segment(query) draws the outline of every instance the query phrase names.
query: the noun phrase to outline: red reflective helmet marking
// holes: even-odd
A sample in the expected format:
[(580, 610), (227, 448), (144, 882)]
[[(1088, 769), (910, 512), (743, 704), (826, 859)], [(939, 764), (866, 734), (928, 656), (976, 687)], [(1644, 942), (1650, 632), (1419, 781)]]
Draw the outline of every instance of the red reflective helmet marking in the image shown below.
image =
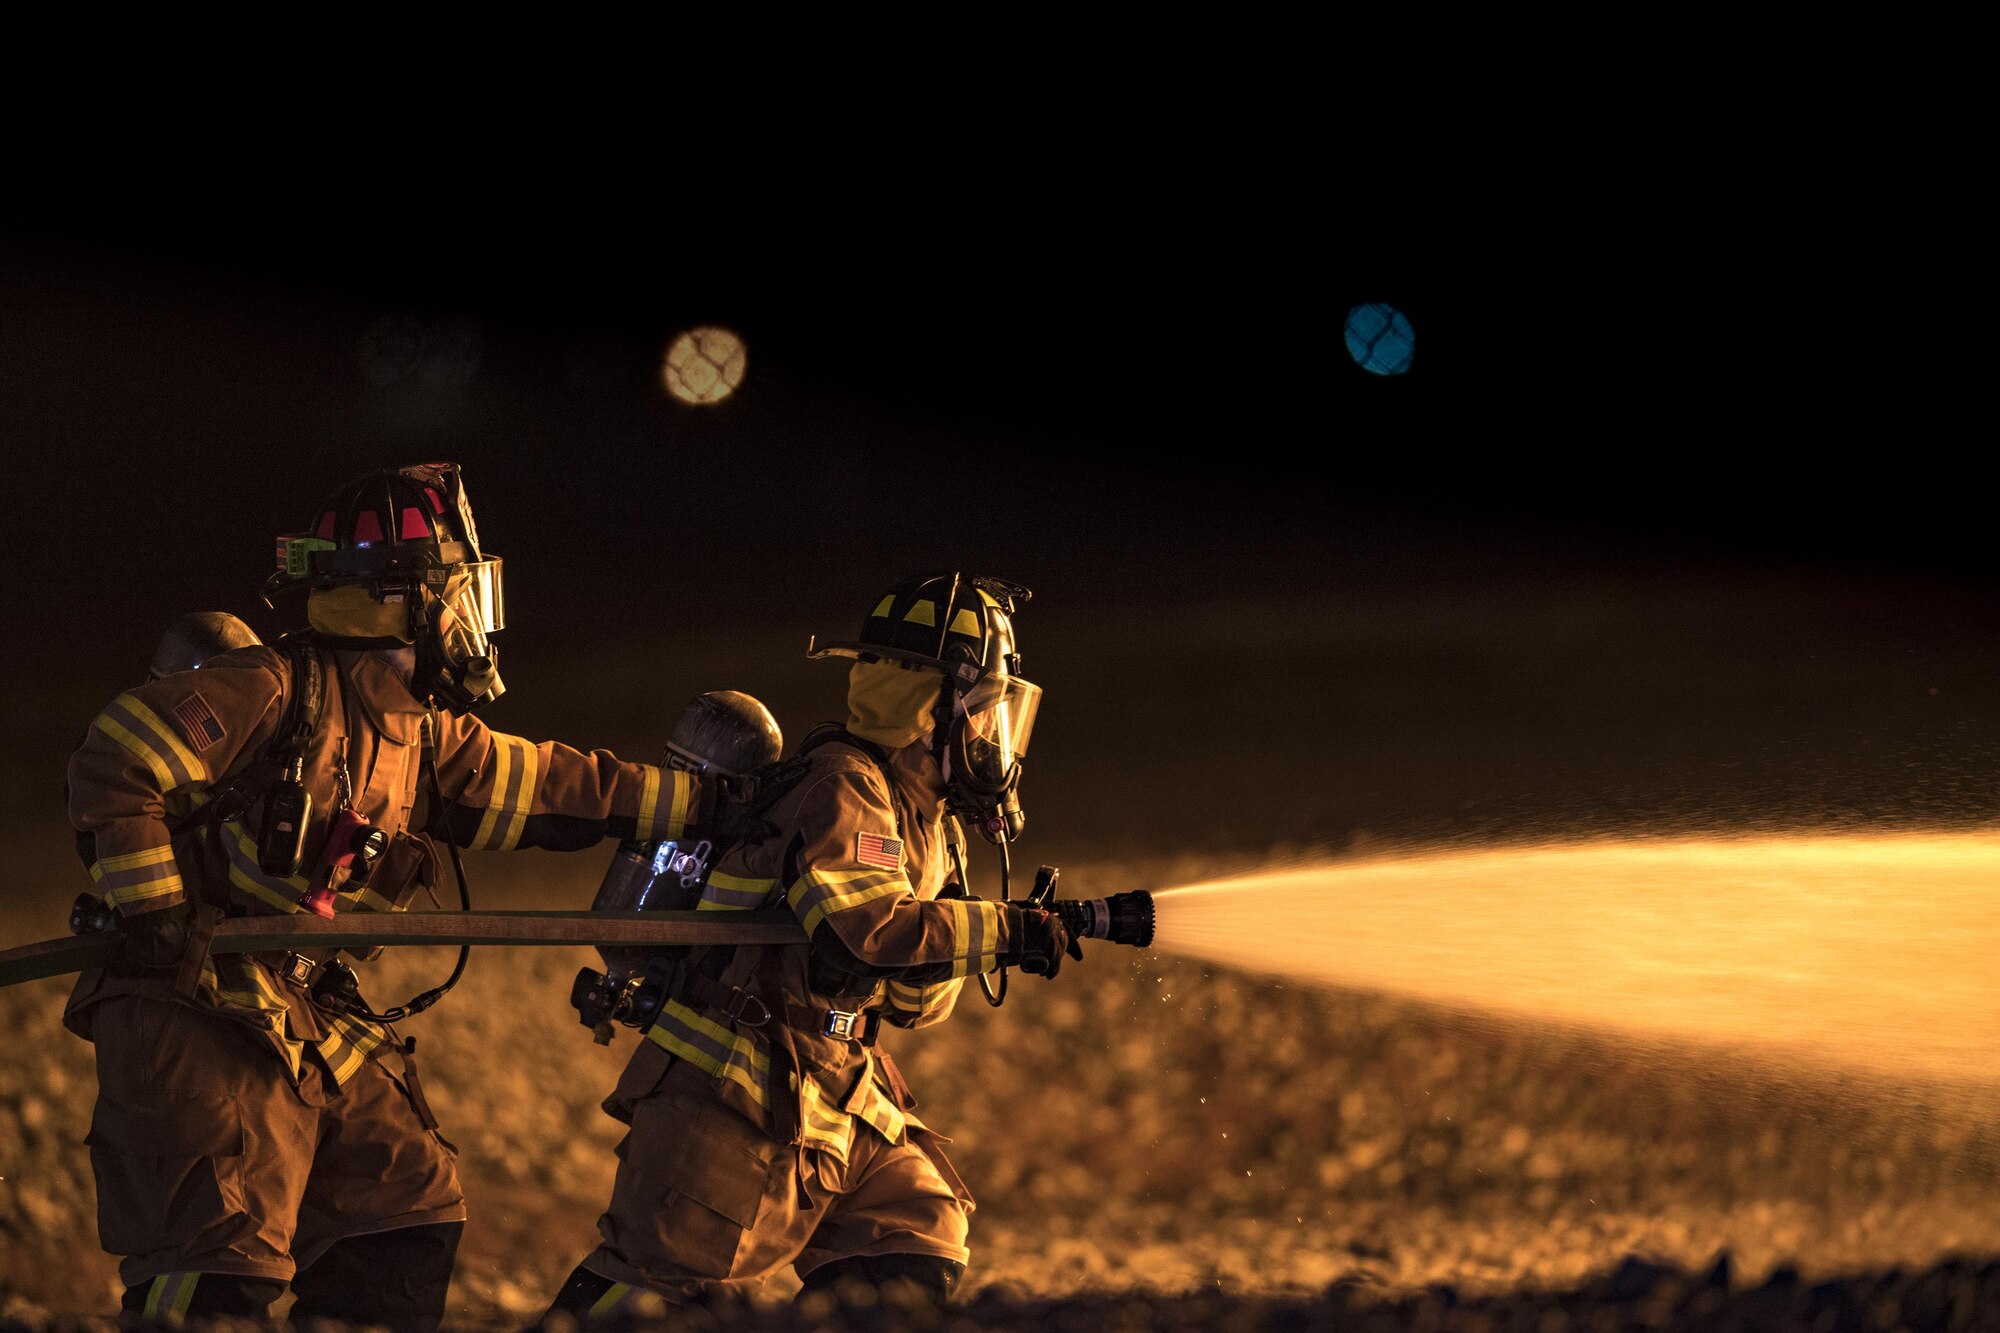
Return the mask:
[(412, 539), (421, 540), (431, 536), (428, 524), (419, 510), (414, 508), (404, 508), (401, 513), (400, 538), (407, 540)]
[(357, 542), (364, 542), (382, 540), (383, 532), (379, 516), (374, 510), (365, 510), (356, 517), (353, 539)]
[(321, 516), (315, 530), (315, 536), (320, 539), (327, 540), (334, 540), (336, 516), (331, 510)]

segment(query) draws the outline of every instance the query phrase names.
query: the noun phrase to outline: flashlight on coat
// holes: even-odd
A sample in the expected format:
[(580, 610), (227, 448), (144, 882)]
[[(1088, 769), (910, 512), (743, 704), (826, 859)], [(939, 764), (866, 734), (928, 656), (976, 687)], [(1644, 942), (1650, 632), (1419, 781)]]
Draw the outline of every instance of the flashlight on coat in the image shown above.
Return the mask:
[(388, 835), (351, 809), (344, 809), (337, 814), (330, 827), (320, 865), (311, 884), (297, 899), (300, 910), (331, 920), (336, 914), (336, 892), (331, 882), (336, 871), (349, 871), (347, 883), (357, 888), (365, 883), (377, 859), (388, 844)]
[(1028, 904), (1057, 914), (1072, 937), (1097, 939), (1144, 948), (1150, 946), (1154, 938), (1155, 920), (1152, 895), (1145, 891), (1129, 891), (1105, 898), (1064, 900), (1054, 897), (1059, 868), (1043, 865), (1026, 900)]

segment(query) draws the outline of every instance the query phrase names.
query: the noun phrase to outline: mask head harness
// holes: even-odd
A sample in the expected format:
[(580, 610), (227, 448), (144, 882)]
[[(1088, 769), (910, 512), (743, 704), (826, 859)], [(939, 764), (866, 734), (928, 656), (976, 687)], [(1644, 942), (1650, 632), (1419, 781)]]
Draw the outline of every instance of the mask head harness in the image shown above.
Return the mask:
[(855, 640), (808, 644), (810, 657), (843, 656), (866, 662), (883, 661), (938, 672), (944, 679), (935, 706), (929, 744), (944, 774), (950, 811), (973, 824), (988, 841), (1003, 845), (1019, 836), (1026, 822), (1018, 794), (1022, 764), (1042, 691), (1024, 678), (1012, 619), (1032, 595), (1026, 587), (1003, 580), (954, 572), (919, 575), (902, 581), (878, 599)]
[(344, 485), (319, 506), (310, 529), (277, 538), (277, 568), (264, 585), (267, 605), (275, 592), (304, 586), (314, 597), (311, 611), (319, 640), (331, 647), (384, 650), (414, 644), (417, 655), (410, 688), (420, 701), (464, 713), (500, 697), (504, 689), (491, 636), (505, 626), (501, 559), (483, 552), (457, 464), (425, 463), (371, 472)]

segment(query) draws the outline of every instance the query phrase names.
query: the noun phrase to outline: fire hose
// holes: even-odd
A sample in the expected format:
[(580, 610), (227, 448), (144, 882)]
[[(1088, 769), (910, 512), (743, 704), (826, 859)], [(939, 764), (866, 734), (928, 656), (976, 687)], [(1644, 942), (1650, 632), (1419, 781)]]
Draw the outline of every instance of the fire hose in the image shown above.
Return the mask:
[[(698, 945), (803, 945), (809, 940), (795, 915), (783, 908), (746, 911), (641, 911), (619, 912), (504, 911), (395, 913), (343, 913), (329, 920), (309, 913), (227, 918), (216, 924), (211, 953), (257, 953), (342, 947), (487, 945), (656, 947)], [(110, 928), (0, 951), (0, 987), (103, 966), (115, 960), (120, 943), (114, 922)], [(1152, 939), (1151, 897), (1141, 890), (1096, 900), (1043, 900), (1037, 904), (1058, 913), (1074, 935), (1146, 947)]]

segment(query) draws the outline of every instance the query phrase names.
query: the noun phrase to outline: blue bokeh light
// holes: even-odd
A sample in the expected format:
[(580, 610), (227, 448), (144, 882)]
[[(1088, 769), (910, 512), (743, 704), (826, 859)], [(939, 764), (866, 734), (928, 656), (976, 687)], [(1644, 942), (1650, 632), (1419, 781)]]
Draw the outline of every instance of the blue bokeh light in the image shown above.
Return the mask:
[(1386, 303), (1373, 303), (1354, 307), (1348, 312), (1345, 328), (1346, 345), (1355, 362), (1369, 372), (1380, 375), (1399, 375), (1409, 371), (1413, 358), (1415, 334), (1411, 323), (1403, 313)]

